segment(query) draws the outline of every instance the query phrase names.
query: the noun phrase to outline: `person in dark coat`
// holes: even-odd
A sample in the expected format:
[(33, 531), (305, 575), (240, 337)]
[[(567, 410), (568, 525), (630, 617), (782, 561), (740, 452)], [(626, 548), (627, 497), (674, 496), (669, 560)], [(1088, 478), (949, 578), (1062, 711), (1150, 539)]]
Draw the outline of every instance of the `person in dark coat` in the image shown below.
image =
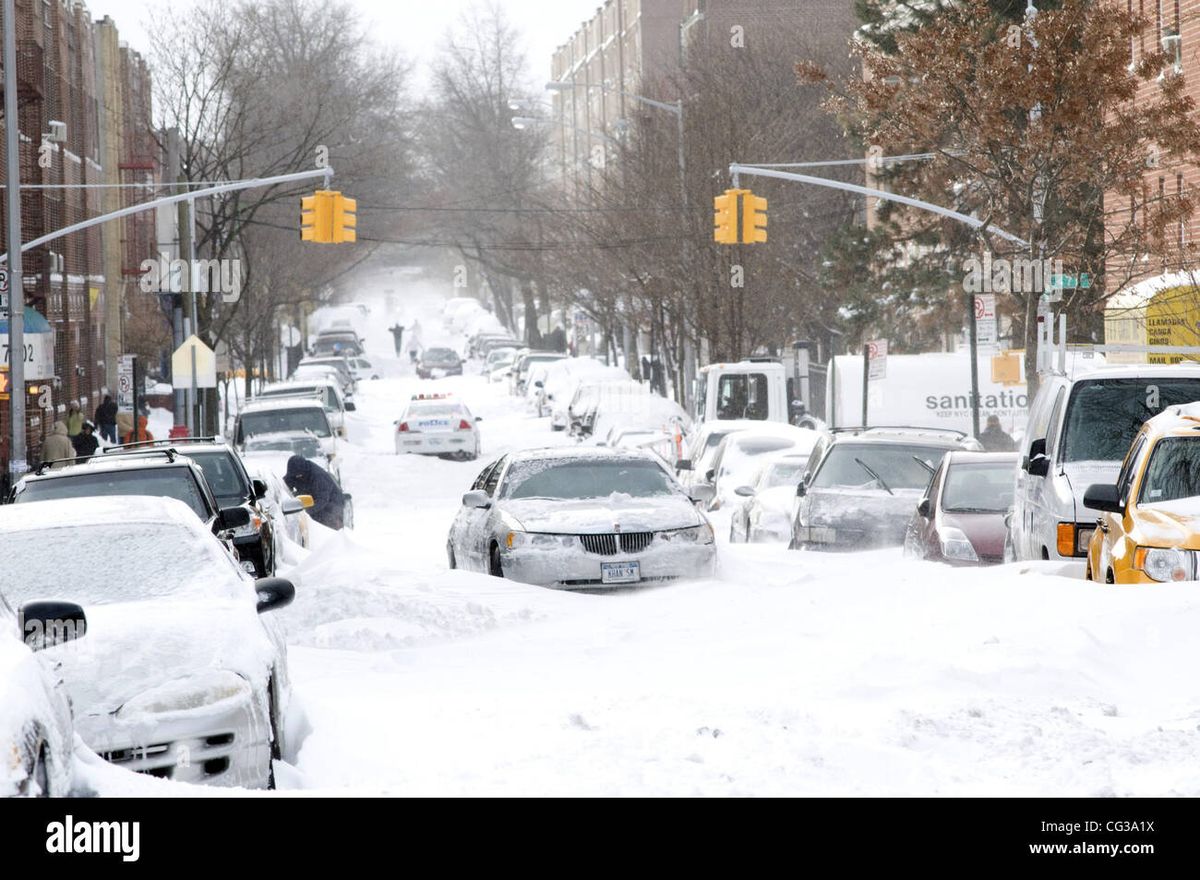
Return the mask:
[(71, 439), (77, 456), (86, 460), (95, 454), (99, 445), (99, 441), (95, 434), (95, 426), (93, 422), (85, 421), (79, 434)]
[(109, 443), (113, 444), (117, 443), (117, 417), (118, 407), (110, 395), (105, 395), (103, 401), (97, 408), (95, 415), (95, 422), (99, 429), (100, 436)]
[(345, 501), (339, 485), (330, 474), (318, 465), (299, 455), (294, 455), (289, 458), (284, 481), (295, 495), (308, 494), (314, 499), (314, 506), (308, 510), (309, 515), (319, 523), (333, 529), (342, 529)]
[(1010, 452), (1015, 450), (1015, 442), (1011, 436), (1002, 430), (998, 416), (990, 415), (987, 420), (986, 427), (978, 439), (986, 452)]
[(405, 327), (398, 323), (389, 328), (394, 338), (395, 352), (398, 357), (402, 355), (402, 339)]

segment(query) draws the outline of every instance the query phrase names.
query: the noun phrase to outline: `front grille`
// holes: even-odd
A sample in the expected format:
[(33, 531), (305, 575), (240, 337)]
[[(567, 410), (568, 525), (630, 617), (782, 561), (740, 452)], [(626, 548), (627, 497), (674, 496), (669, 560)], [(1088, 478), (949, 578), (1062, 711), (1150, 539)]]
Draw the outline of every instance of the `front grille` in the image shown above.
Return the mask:
[(613, 534), (595, 534), (578, 536), (586, 552), (602, 555), (611, 556), (617, 554), (617, 537)]
[(167, 752), (170, 747), (169, 742), (141, 747), (133, 747), (115, 750), (110, 752), (102, 753), (101, 757), (111, 763), (123, 763), (137, 759), (154, 758)]
[(620, 543), (622, 551), (629, 553), (637, 553), (646, 549), (651, 543), (654, 537), (654, 532), (642, 532), (640, 533), (622, 533), (620, 536)]
[(612, 556), (617, 554), (618, 546), (623, 553), (637, 553), (643, 551), (649, 547), (654, 537), (654, 532), (638, 532), (634, 533), (602, 534), (578, 535), (580, 541), (587, 552), (599, 555)]

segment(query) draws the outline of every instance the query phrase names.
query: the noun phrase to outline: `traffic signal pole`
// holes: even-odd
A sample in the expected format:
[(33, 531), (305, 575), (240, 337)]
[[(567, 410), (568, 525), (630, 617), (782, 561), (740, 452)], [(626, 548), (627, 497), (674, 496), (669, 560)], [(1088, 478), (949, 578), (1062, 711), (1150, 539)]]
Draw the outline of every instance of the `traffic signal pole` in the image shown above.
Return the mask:
[[(24, 302), (21, 257), (24, 252), (71, 234), (117, 219), (181, 202), (193, 203), (196, 198), (223, 193), (323, 178), (327, 188), (334, 172), (332, 167), (284, 175), (236, 181), (155, 199), (82, 221), (45, 234), (17, 247), (12, 244), (21, 242), (20, 198), (19, 171), (19, 133), (17, 121), (17, 103), (15, 29), (7, 25), (14, 21), (14, 0), (4, 0), (5, 120), (7, 185), (6, 190), (8, 252), (0, 255), (0, 263), (7, 264), (10, 291), (9, 340), (10, 362), (10, 433), (9, 470), (12, 481), (16, 481), (28, 467), (25, 422), (26, 403), (25, 399), (23, 321)], [(189, 276), (194, 265), (194, 235), (189, 248)], [(189, 290), (193, 290), (192, 279), (188, 278)], [(195, 313), (193, 292), (192, 318)]]

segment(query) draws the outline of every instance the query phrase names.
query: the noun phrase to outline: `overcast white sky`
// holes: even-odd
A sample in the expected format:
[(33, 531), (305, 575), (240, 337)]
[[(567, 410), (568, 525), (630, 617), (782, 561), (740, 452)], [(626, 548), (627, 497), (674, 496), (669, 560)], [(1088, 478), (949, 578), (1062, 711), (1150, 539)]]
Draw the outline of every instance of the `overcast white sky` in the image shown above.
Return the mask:
[[(351, 0), (351, 5), (360, 10), (377, 41), (397, 46), (415, 64), (418, 84), (423, 80), (421, 73), (440, 43), (445, 31), (474, 0)], [(603, 0), (498, 0), (512, 22), (524, 33), (528, 61), (536, 84), (549, 79), (550, 59), (555, 48), (565, 42), (584, 20), (593, 14)], [(85, 0), (93, 19), (112, 16), (123, 40), (144, 53), (147, 47), (146, 25), (150, 8), (161, 9), (167, 4), (159, 0)], [(193, 0), (170, 0), (173, 8), (183, 8), (192, 4)]]

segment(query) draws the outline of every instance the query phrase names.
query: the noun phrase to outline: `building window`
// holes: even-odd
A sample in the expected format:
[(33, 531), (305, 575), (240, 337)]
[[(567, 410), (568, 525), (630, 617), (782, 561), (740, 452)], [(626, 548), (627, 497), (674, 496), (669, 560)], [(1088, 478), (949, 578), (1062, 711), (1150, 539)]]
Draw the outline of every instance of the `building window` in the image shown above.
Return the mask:
[[(1186, 224), (1187, 218), (1181, 216), (1179, 223), (1179, 241), (1181, 250), (1186, 247)], [(1177, 198), (1179, 202), (1182, 202), (1184, 194), (1184, 182), (1182, 173), (1177, 173), (1176, 177), (1177, 191)]]

